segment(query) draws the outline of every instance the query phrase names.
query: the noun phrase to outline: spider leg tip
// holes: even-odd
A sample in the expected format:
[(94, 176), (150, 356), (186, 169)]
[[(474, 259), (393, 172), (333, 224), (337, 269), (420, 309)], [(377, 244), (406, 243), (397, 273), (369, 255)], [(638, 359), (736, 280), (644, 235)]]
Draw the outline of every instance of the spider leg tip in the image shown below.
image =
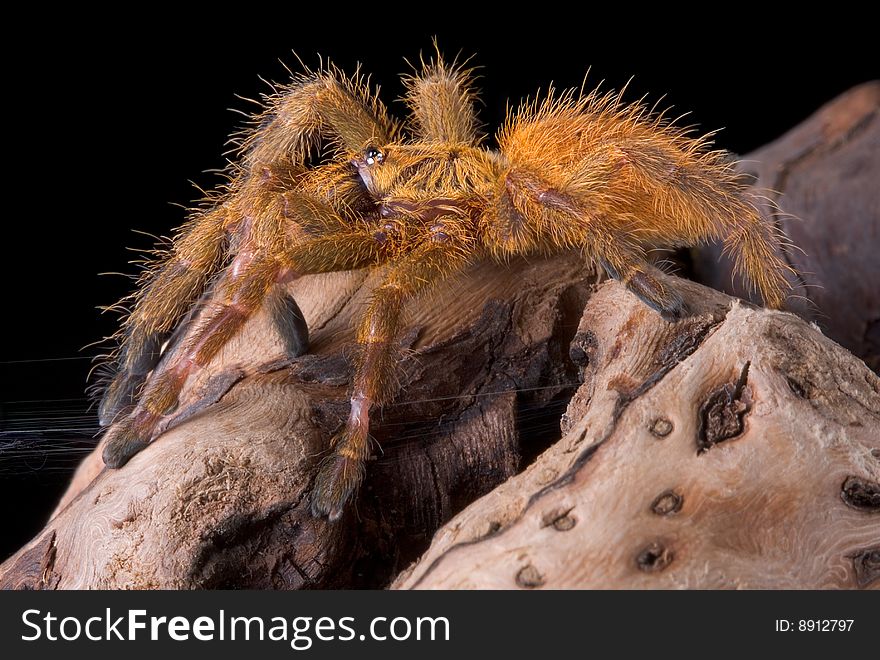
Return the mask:
[(663, 318), (669, 321), (677, 321), (687, 317), (689, 313), (688, 305), (682, 297), (677, 294), (673, 294), (667, 302), (666, 307), (659, 310)]
[(98, 420), (101, 427), (109, 427), (123, 414), (131, 410), (135, 403), (136, 395), (145, 377), (125, 372), (120, 372), (107, 387), (100, 402), (98, 409)]
[(113, 469), (121, 468), (134, 456), (150, 444), (150, 440), (143, 437), (130, 423), (130, 419), (126, 419), (118, 426), (111, 429), (108, 434), (102, 454), (102, 459), (107, 467)]
[(326, 517), (330, 523), (340, 520), (347, 504), (355, 494), (363, 478), (363, 462), (355, 459), (337, 454), (332, 454), (321, 463), (311, 495), (310, 509), (313, 516), (317, 518)]
[(678, 310), (674, 311), (664, 311), (660, 313), (661, 317), (666, 321), (670, 323), (675, 323), (684, 319), (688, 316), (683, 310)]

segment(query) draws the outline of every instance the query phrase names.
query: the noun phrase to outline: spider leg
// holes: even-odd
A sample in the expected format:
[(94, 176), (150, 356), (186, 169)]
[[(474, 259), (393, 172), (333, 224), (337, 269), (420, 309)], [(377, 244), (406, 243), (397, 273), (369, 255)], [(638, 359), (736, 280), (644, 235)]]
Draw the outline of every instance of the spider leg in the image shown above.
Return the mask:
[(610, 219), (586, 200), (555, 188), (540, 177), (528, 171), (512, 169), (505, 178), (494, 207), (489, 215), (490, 224), (484, 233), (489, 251), (502, 258), (515, 254), (570, 248), (581, 248), (587, 257), (601, 265), (611, 277), (620, 281), (633, 293), (649, 306), (667, 317), (678, 317), (684, 313), (683, 298), (653, 275), (654, 268), (648, 263), (644, 250), (608, 221)]
[(316, 517), (326, 516), (332, 523), (340, 518), (346, 504), (356, 492), (363, 479), (365, 462), (369, 455), (369, 418), (371, 407), (387, 404), (398, 387), (394, 375), (399, 359), (397, 342), (403, 326), (402, 318), (405, 304), (422, 293), (428, 288), (459, 270), (468, 262), (470, 253), (468, 236), (457, 218), (442, 218), (435, 223), (435, 227), (443, 227), (423, 244), (390, 264), (385, 280), (373, 293), (373, 297), (362, 318), (357, 333), (359, 352), (351, 395), (351, 409), (344, 428), (332, 441), (333, 453), (322, 462), (312, 491), (311, 510)]
[(105, 464), (112, 468), (119, 467), (149, 443), (163, 415), (170, 413), (176, 406), (179, 393), (194, 367), (207, 365), (210, 360), (259, 307), (279, 273), (279, 266), (276, 260), (265, 254), (240, 253), (218, 283), (220, 303), (210, 303), (203, 319), (182, 338), (181, 345), (160, 371), (147, 382), (131, 415), (110, 431), (103, 454)]
[[(256, 128), (247, 132), (238, 142), (242, 157), (223, 202), (212, 209), (193, 218), (175, 242), (169, 258), (160, 266), (148, 272), (122, 333), (123, 338), (117, 361), (118, 373), (105, 392), (99, 407), (99, 422), (105, 427), (133, 405), (142, 384), (161, 356), (161, 345), (201, 293), (221, 262), (225, 243), (231, 227), (239, 234), (254, 206), (265, 203), (266, 194), (277, 194), (279, 179), (290, 178), (291, 171), (301, 171), (308, 155), (324, 138), (335, 140), (342, 149), (358, 150), (371, 140), (388, 141), (396, 130), (384, 107), (360, 77), (348, 78), (334, 68), (298, 78), (269, 98), (264, 112), (255, 118)], [(363, 190), (353, 177), (329, 167), (326, 180), (317, 182), (316, 186), (342, 206), (356, 207), (363, 202)], [(292, 333), (303, 326), (288, 323), (295, 315), (290, 304), (283, 304), (278, 310), (279, 320), (288, 330), (282, 334), (296, 351), (304, 336), (294, 337)]]
[(736, 271), (747, 278), (760, 292), (765, 304), (770, 308), (781, 309), (785, 307), (786, 293), (791, 287), (786, 277), (786, 273), (794, 274), (794, 269), (778, 255), (776, 248), (787, 244), (787, 239), (782, 232), (765, 221), (756, 207), (752, 205), (739, 222), (732, 226), (724, 239), (724, 252), (733, 254)]
[(295, 79), (291, 84), (280, 88), (274, 95), (268, 97), (264, 112), (255, 118), (256, 129), (248, 131), (237, 141), (246, 167), (275, 162), (293, 156), (295, 162), (303, 163), (322, 138), (331, 138), (343, 149), (350, 151), (360, 150), (373, 140), (382, 143), (389, 142), (397, 129), (385, 108), (361, 77), (348, 78), (336, 69), (332, 68)]
[[(776, 251), (786, 242), (785, 236), (763, 216), (757, 203), (738, 180), (731, 163), (718, 152), (703, 153), (701, 158), (686, 157), (664, 145), (651, 144), (639, 136), (623, 136), (607, 149), (619, 164), (617, 176), (622, 178), (633, 192), (634, 212), (646, 218), (657, 218), (642, 229), (644, 238), (695, 245), (709, 238), (723, 239), (725, 252), (732, 254), (737, 272), (759, 290), (766, 306), (773, 308), (783, 308), (789, 286), (785, 276), (794, 271)], [(668, 215), (669, 219), (664, 221), (661, 215)]]
[(422, 62), (422, 70), (416, 75), (404, 79), (407, 88), (406, 101), (411, 111), (415, 133), (421, 141), (474, 145), (482, 139), (479, 133), (480, 124), (477, 118), (474, 105), (476, 98), (471, 71), (454, 62), (450, 65), (446, 64), (438, 52), (435, 58)]
[(671, 319), (682, 317), (686, 312), (684, 301), (680, 294), (672, 288), (665, 285), (652, 274), (654, 267), (648, 263), (642, 251), (633, 249), (629, 254), (624, 253), (610, 254), (606, 252), (604, 256), (598, 260), (610, 277), (621, 282), (633, 293), (647, 305), (664, 316)]
[(170, 256), (161, 267), (145, 275), (147, 282), (137, 295), (133, 312), (126, 318), (122, 331), (123, 339), (117, 361), (119, 371), (103, 395), (98, 412), (100, 425), (107, 426), (122, 412), (134, 405), (137, 392), (146, 377), (159, 361), (161, 344), (169, 335), (178, 321), (202, 291), (220, 263), (226, 238), (226, 208), (220, 207), (190, 221), (174, 242)]
[(285, 347), (285, 353), (288, 358), (295, 358), (305, 354), (308, 348), (308, 328), (303, 315), (295, 299), (281, 288), (275, 288), (269, 296), (268, 302), (272, 321)]
[[(109, 467), (119, 467), (151, 442), (162, 418), (176, 408), (179, 394), (189, 376), (195, 368), (206, 366), (219, 351), (268, 299), (276, 323), (292, 323), (294, 328), (303, 325), (302, 316), (292, 299), (273, 289), (277, 283), (293, 279), (303, 274), (362, 268), (383, 261), (387, 244), (380, 243), (368, 223), (361, 223), (338, 233), (312, 237), (291, 245), (280, 243), (258, 252), (250, 250), (241, 251), (227, 268), (217, 285), (217, 300), (207, 304), (206, 313), (184, 335), (174, 353), (146, 384), (138, 403), (130, 415), (111, 431), (105, 443), (104, 460)], [(282, 328), (282, 339), (296, 351), (300, 336), (285, 338)]]

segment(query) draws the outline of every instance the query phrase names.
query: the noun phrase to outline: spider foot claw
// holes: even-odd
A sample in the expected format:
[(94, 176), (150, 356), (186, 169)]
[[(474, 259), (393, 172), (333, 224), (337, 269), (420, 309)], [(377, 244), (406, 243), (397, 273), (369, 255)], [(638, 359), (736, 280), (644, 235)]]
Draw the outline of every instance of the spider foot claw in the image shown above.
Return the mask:
[(314, 517), (327, 517), (330, 522), (336, 522), (341, 517), (347, 503), (357, 491), (363, 479), (364, 473), (363, 461), (338, 454), (333, 454), (323, 461), (319, 469), (311, 495), (311, 512)]
[(650, 275), (640, 271), (633, 274), (627, 282), (627, 287), (640, 299), (647, 305), (660, 313), (666, 320), (673, 320), (685, 317), (687, 313), (685, 301), (675, 289), (665, 285)]
[(296, 358), (306, 353), (308, 349), (309, 337), (308, 328), (303, 315), (294, 298), (285, 293), (281, 293), (272, 301), (271, 312), (273, 322), (285, 347), (285, 352), (288, 358)]
[(681, 296), (676, 291), (669, 291), (669, 295), (665, 303), (663, 308), (659, 310), (664, 319), (672, 321), (684, 318), (688, 316), (688, 310), (687, 305)]
[(137, 423), (137, 418), (129, 417), (113, 428), (108, 433), (102, 454), (103, 461), (107, 467), (114, 469), (122, 467), (136, 454), (151, 443), (150, 432), (145, 432)]
[(98, 409), (98, 419), (100, 426), (105, 427), (109, 426), (123, 413), (130, 411), (136, 403), (136, 395), (145, 377), (123, 371), (118, 373), (106, 390), (100, 402)]

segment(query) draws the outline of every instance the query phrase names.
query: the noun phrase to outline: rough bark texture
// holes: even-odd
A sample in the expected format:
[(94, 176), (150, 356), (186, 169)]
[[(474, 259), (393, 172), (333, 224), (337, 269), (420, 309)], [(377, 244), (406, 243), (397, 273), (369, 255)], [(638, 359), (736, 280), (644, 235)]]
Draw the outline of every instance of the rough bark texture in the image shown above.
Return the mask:
[(880, 578), (880, 380), (859, 360), (792, 315), (750, 307), (694, 284), (679, 282), (695, 315), (671, 325), (627, 297), (617, 283), (609, 283), (591, 298), (573, 343), (573, 355), (582, 366), (583, 382), (564, 417), (565, 436), (530, 467), (466, 509), (438, 532), (428, 553), (395, 583), (402, 588), (879, 588)]
[[(587, 303), (592, 281), (574, 254), (499, 267), (484, 264), (429, 296), (414, 309), (399, 402), (375, 417), (376, 453), (356, 507), (334, 526), (310, 517), (306, 500), (315, 468), (347, 409), (352, 321), (374, 285), (359, 272), (308, 278), (291, 286), (312, 330), (312, 352), (290, 363), (279, 361), (281, 345), (263, 314), (254, 319), (209, 367), (188, 383), (180, 416), (162, 437), (120, 470), (103, 470), (99, 447), (82, 465), (52, 519), (35, 539), (0, 567), (0, 586), (17, 588), (382, 587), (426, 550), (435, 530), (465, 509), (439, 532), (426, 555), (396, 579), (395, 586), (612, 587), (878, 587), (880, 570), (880, 396), (877, 378), (861, 362), (793, 315), (754, 309), (696, 284), (681, 283), (695, 314), (669, 325), (616, 284), (607, 284)], [(806, 285), (798, 312), (817, 321), (826, 333), (878, 369), (878, 153), (880, 84), (873, 83), (847, 93), (792, 132), (748, 158), (760, 183), (785, 191), (780, 206), (800, 219), (776, 218), (808, 256), (788, 252)], [(730, 286), (729, 267), (710, 249), (693, 255), (694, 276), (717, 287)]]

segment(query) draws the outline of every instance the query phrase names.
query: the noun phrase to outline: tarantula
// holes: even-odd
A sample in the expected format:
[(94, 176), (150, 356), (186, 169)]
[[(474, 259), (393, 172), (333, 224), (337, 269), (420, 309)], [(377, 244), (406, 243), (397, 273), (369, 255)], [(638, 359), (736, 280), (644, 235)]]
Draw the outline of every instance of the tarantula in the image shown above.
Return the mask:
[[(311, 500), (312, 514), (336, 520), (361, 483), (369, 448), (369, 414), (390, 398), (405, 304), (478, 259), (508, 260), (512, 256), (579, 250), (586, 265), (595, 263), (669, 321), (686, 313), (678, 293), (657, 278), (645, 252), (659, 246), (692, 246), (711, 239), (722, 239), (742, 274), (758, 287), (767, 306), (782, 307), (787, 292), (786, 264), (775, 253), (779, 238), (744, 189), (729, 158), (639, 104), (626, 106), (617, 93), (550, 92), (513, 111), (497, 135), (497, 149), (485, 148), (476, 113), (472, 71), (438, 55), (405, 80), (410, 117), (403, 123), (391, 118), (368, 81), (359, 75), (348, 77), (332, 65), (301, 75), (266, 99), (266, 108), (237, 141), (239, 160), (231, 169), (228, 183), (182, 227), (165, 258), (146, 274), (122, 329), (117, 374), (105, 393), (99, 412), (104, 426), (121, 417), (107, 439), (103, 456), (108, 467), (118, 468), (155, 438), (161, 419), (175, 409), (184, 382), (192, 371), (205, 365), (259, 307), (269, 304), (292, 357), (304, 352), (307, 334), (295, 303), (277, 286), (305, 274), (384, 267), (384, 280), (375, 290), (357, 331), (358, 354), (351, 391), (350, 414), (317, 473)], [(162, 344), (177, 327), (176, 347), (157, 369)], [(211, 285), (211, 301), (201, 315), (187, 314)]]

